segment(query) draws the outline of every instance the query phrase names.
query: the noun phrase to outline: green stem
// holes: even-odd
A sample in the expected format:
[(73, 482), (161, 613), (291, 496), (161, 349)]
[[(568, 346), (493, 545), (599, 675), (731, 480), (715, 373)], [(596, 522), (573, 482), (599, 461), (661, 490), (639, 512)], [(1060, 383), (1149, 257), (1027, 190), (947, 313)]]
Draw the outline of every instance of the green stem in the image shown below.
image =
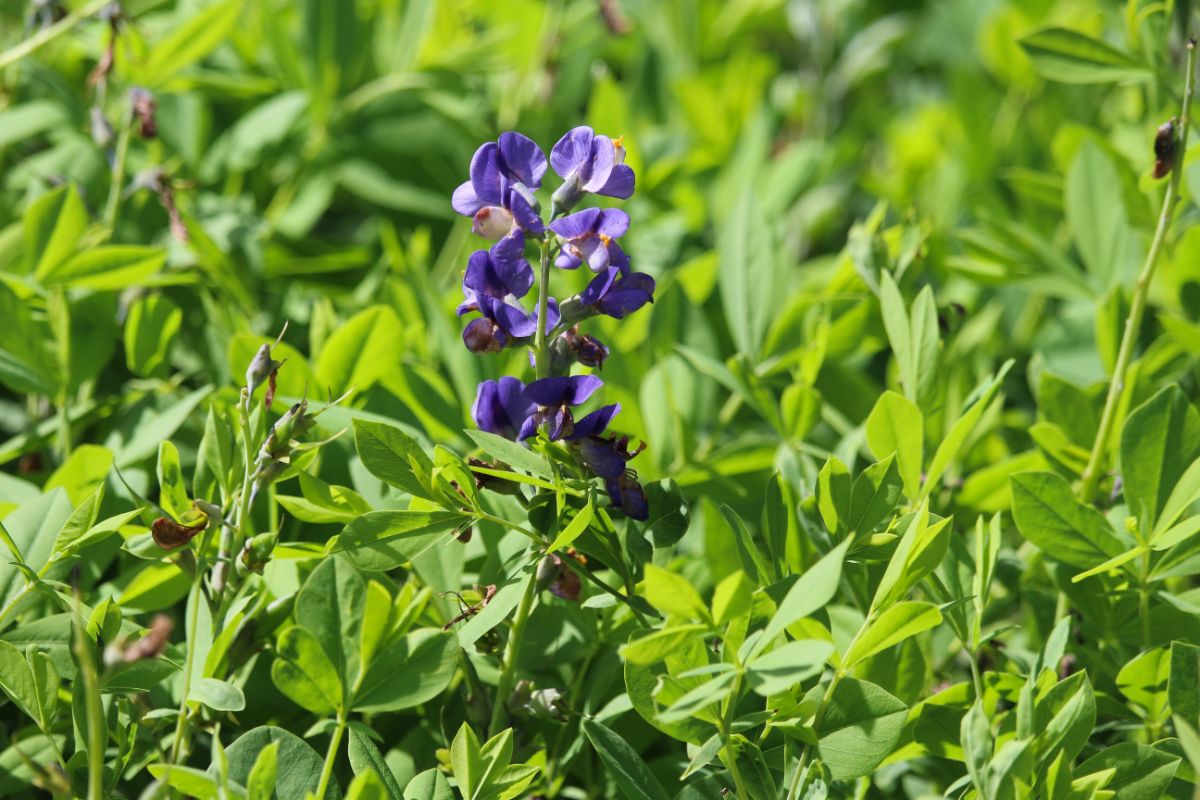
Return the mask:
[[(786, 800), (795, 800), (800, 787), (800, 782), (811, 756), (812, 746), (806, 742), (803, 749), (789, 788)], [(819, 729), (822, 718), (835, 690), (844, 675), (839, 669), (834, 675), (821, 700), (814, 717), (814, 730)]]
[(1150, 596), (1149, 577), (1151, 566), (1151, 551), (1147, 548), (1143, 553), (1141, 558), (1139, 588), (1139, 613), (1141, 628), (1141, 636), (1142, 652), (1149, 651), (1151, 644)]
[(99, 681), (93, 656), (84, 633), (77, 602), (74, 619), (75, 627), (75, 653), (82, 676), (87, 714), (87, 762), (88, 781), (87, 800), (104, 800), (104, 768), (106, 725), (101, 701)]
[(56, 23), (46, 28), (6, 51), (0, 55), (0, 70), (33, 53), (38, 49), (71, 30), (85, 19), (97, 13), (107, 5), (112, 0), (91, 0), (93, 1), (68, 15)]
[(499, 733), (505, 721), (506, 716), (505, 705), (514, 685), (518, 659), (525, 628), (537, 594), (537, 582), (535, 574), (530, 579), (519, 605), (514, 618), (504, 656), (504, 665), (497, 684), (489, 727), (489, 739)]
[(183, 675), (182, 696), (175, 730), (170, 751), (169, 764), (176, 764), (183, 754), (183, 743), (188, 715), (188, 698), (196, 648), (195, 639), (198, 622), (199, 601), (201, 601), (203, 576), (207, 567), (204, 555), (208, 543), (206, 540), (196, 552), (197, 564), (192, 586), (189, 593), (186, 624), (188, 637)]
[(535, 372), (538, 379), (548, 377), (550, 367), (547, 340), (545, 327), (548, 311), (548, 301), (550, 294), (550, 256), (551, 246), (547, 240), (541, 244), (540, 272), (537, 325), (535, 335)]
[(245, 528), (249, 518), (252, 489), (252, 474), (253, 454), (251, 442), (252, 434), (250, 419), (250, 399), (245, 388), (243, 389), (239, 405), (239, 415), (243, 446), (244, 476), (232, 528), (222, 526), (217, 562), (214, 568), (212, 584), (214, 601), (219, 607), (230, 575), (235, 574), (232, 568), (233, 562), (245, 538)]
[(1195, 43), (1192, 39), (1187, 46), (1187, 68), (1182, 106), (1179, 122), (1180, 132), (1175, 148), (1176, 157), (1153, 239), (1146, 260), (1138, 277), (1101, 419), (1088, 462), (1081, 476), (1079, 496), (1084, 503), (1091, 503), (1095, 498), (1102, 471), (1102, 463), (1107, 452), (1121, 396), (1125, 388), (1125, 381), (1147, 301), (1148, 290), (1151, 283), (1174, 211), (1179, 199), (1179, 191), (1190, 125), (1190, 107), (1194, 89)]
[(113, 233), (117, 222), (124, 182), (129, 144), (132, 127), (132, 112), (127, 107), (122, 113), (122, 120), (112, 167), (110, 188), (106, 204), (104, 221), (110, 237)]
[(728, 767), (734, 782), (737, 797), (741, 800), (745, 800), (749, 797), (742, 777), (737, 762), (731, 739), (733, 718), (736, 712), (736, 707), (741, 685), (742, 676), (740, 672), (734, 679), (731, 692), (726, 701), (724, 712), (720, 719), (720, 726), (724, 752)]
[(332, 736), (317, 789), (316, 796), (319, 800), (325, 798), (341, 741), (347, 726), (347, 722), (343, 717), (339, 717), (337, 726)]

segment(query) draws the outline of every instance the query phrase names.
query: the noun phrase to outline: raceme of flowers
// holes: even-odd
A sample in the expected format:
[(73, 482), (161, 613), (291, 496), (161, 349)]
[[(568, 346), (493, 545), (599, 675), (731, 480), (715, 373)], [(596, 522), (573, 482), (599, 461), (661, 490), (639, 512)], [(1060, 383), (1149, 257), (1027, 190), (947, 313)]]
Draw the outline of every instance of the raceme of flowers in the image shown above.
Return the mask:
[[(527, 385), (514, 376), (479, 384), (472, 414), (479, 429), (521, 442), (540, 436), (568, 444), (580, 464), (604, 482), (613, 507), (638, 520), (649, 517), (645, 493), (627, 464), (645, 445), (630, 451), (628, 438), (605, 433), (620, 409), (619, 404), (604, 405), (577, 418), (578, 409), (604, 385), (594, 374), (571, 374), (574, 365), (600, 370), (610, 350), (594, 336), (580, 332), (580, 323), (598, 315), (621, 319), (652, 302), (656, 283), (650, 275), (634, 272), (619, 240), (629, 230), (630, 216), (620, 208), (574, 208), (590, 194), (627, 200), (635, 189), (635, 174), (624, 162), (625, 150), (620, 138), (614, 140), (582, 125), (567, 132), (553, 147), (548, 161), (538, 144), (518, 132), (507, 132), (479, 147), (471, 160), (469, 179), (455, 190), (451, 203), (457, 212), (473, 219), (473, 231), (494, 244), (469, 256), (463, 279), (459, 315), (478, 314), (463, 328), (463, 341), (473, 353), (495, 353), (511, 347), (528, 347), (536, 378)], [(581, 293), (559, 301), (550, 296), (551, 267), (573, 271), (585, 265), (595, 276)], [(563, 181), (551, 197), (549, 221), (544, 220), (537, 195), (549, 166)], [(539, 276), (527, 256), (528, 248), (538, 249)], [(536, 302), (526, 304), (537, 283)]]

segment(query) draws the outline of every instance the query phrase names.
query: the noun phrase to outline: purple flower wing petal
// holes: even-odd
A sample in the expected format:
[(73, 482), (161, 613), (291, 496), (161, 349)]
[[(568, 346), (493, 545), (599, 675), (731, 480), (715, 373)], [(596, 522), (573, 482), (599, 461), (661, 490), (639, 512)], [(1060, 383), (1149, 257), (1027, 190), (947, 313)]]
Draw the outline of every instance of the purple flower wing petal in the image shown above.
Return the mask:
[(553, 406), (562, 404), (564, 395), (568, 388), (570, 379), (566, 377), (561, 376), (538, 379), (525, 386), (524, 395), (526, 399), (540, 406)]
[(605, 430), (612, 420), (620, 410), (620, 404), (611, 404), (600, 408), (592, 412), (575, 422), (574, 431), (567, 439), (572, 440), (578, 440), (593, 436), (597, 436)]
[(502, 423), (497, 417), (498, 384), (494, 381), (484, 381), (479, 384), (475, 401), (472, 407), (472, 416), (478, 428), (487, 432), (499, 434)]
[(630, 220), (629, 215), (621, 209), (615, 208), (607, 208), (602, 210), (597, 220), (595, 229), (598, 234), (602, 234), (614, 239), (621, 237), (628, 231)]
[(592, 143), (590, 156), (591, 168), (582, 187), (585, 191), (595, 192), (606, 184), (614, 167), (615, 157), (615, 149), (610, 138), (602, 135), (596, 135)]
[(500, 134), (498, 141), (498, 147), (505, 166), (521, 182), (533, 188), (538, 188), (547, 167), (546, 156), (535, 142), (522, 134), (512, 131)]
[(525, 385), (518, 379), (506, 376), (499, 379), (498, 386), (498, 400), (514, 430), (536, 411), (536, 405), (528, 401), (524, 396)]
[(567, 428), (568, 424), (573, 424), (571, 413), (565, 406), (558, 406), (548, 421), (548, 438), (552, 441), (556, 441), (563, 438), (563, 433)]
[(653, 301), (655, 285), (653, 278), (643, 273), (634, 273), (617, 282), (596, 306), (601, 313), (620, 319)]
[(524, 420), (518, 435), (518, 439), (523, 441), (536, 435), (537, 431), (537, 421), (536, 417), (531, 415)]
[(560, 138), (551, 150), (550, 163), (556, 173), (565, 180), (590, 158), (592, 143), (594, 136), (593, 130), (587, 126), (580, 126), (570, 130)]
[(591, 375), (582, 375), (568, 377), (569, 385), (563, 396), (563, 402), (569, 405), (577, 405), (584, 402), (597, 390), (603, 385), (603, 381), (598, 377)]
[(473, 157), (470, 168), (470, 177), (474, 192), (479, 201), (484, 205), (501, 205), (501, 175), (499, 165), (499, 149), (496, 143), (488, 142), (479, 147)]
[(472, 217), (482, 208), (487, 205), (478, 198), (471, 182), (467, 181), (456, 188), (452, 196), (452, 206), (456, 212), (465, 216)]
[(532, 286), (534, 279), (533, 269), (524, 256), (524, 237), (520, 231), (515, 231), (494, 244), (490, 252), (493, 270), (498, 281), (505, 289), (506, 293), (518, 298), (524, 297)]
[(580, 251), (592, 271), (598, 273), (604, 271), (609, 267), (610, 261), (609, 247), (598, 239), (588, 238), (580, 243)]
[(487, 298), (484, 302), (484, 310), (487, 315), (492, 318), (501, 329), (509, 335), (515, 338), (525, 338), (533, 335), (536, 331), (536, 325), (532, 317), (516, 306)]
[(576, 213), (553, 221), (550, 225), (551, 230), (566, 239), (571, 240), (580, 238), (593, 230), (601, 210), (597, 208), (588, 208)]
[(555, 259), (555, 266), (562, 269), (572, 270), (578, 268), (582, 262), (578, 257), (562, 252)]
[(626, 466), (626, 460), (612, 445), (611, 440), (597, 439), (585, 439), (581, 446), (581, 453), (584, 463), (593, 473), (599, 477), (611, 480), (624, 473)]
[(619, 275), (619, 269), (612, 267), (598, 274), (579, 295), (580, 300), (584, 305), (594, 306), (603, 298)]
[(603, 187), (596, 190), (596, 194), (622, 199), (627, 199), (634, 193), (636, 181), (634, 171), (626, 164), (615, 164)]

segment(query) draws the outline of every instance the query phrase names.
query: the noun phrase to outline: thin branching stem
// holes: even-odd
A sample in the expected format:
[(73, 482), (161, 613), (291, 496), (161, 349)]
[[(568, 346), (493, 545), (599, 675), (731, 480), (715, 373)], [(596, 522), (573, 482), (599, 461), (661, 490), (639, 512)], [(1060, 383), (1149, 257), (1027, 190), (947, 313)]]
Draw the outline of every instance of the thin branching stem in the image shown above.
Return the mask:
[(1095, 500), (1119, 405), (1145, 309), (1149, 287), (1153, 278), (1173, 215), (1180, 197), (1179, 191), (1190, 126), (1190, 107), (1194, 91), (1195, 39), (1188, 41), (1185, 86), (1178, 126), (1180, 131), (1175, 160), (1155, 232), (1144, 264), (1137, 280), (1099, 426), (1087, 464), (1081, 476), (1078, 493), (1081, 500), (1089, 504)]

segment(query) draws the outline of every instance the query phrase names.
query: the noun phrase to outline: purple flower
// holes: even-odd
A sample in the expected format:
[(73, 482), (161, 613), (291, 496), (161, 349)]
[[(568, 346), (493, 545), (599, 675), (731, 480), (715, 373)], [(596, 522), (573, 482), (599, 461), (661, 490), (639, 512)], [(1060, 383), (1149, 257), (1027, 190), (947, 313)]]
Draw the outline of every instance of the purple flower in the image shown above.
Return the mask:
[(619, 267), (626, 272), (629, 266), (628, 258), (615, 240), (627, 232), (630, 220), (628, 214), (622, 210), (612, 208), (606, 209), (590, 208), (551, 222), (550, 228), (563, 239), (562, 251), (554, 263), (562, 269), (575, 269), (585, 261), (593, 272), (602, 272), (611, 265)]
[[(571, 436), (576, 428), (570, 408), (586, 401), (604, 383), (596, 376), (586, 376), (550, 377), (534, 381), (525, 388), (524, 397), (538, 406), (538, 410), (526, 419), (520, 430), (519, 439), (524, 440), (536, 435), (538, 429), (546, 424), (548, 436), (552, 441)], [(601, 417), (587, 423), (591, 427), (599, 424)]]
[[(580, 454), (585, 465), (592, 473), (604, 479), (606, 488), (613, 506), (621, 510), (629, 517), (640, 520), (648, 519), (648, 507), (644, 491), (638, 482), (636, 473), (625, 465), (645, 449), (644, 443), (634, 450), (630, 451), (628, 437), (602, 437), (596, 434), (579, 437)], [(583, 427), (585, 419), (576, 424), (576, 431)]]
[(503, 377), (496, 381), (485, 381), (479, 384), (475, 401), (472, 410), (472, 415), (479, 429), (511, 439), (515, 439), (523, 423), (537, 408), (536, 404), (524, 397), (525, 384), (513, 377)]
[(636, 311), (646, 304), (652, 302), (656, 284), (652, 277), (643, 273), (631, 273), (622, 276), (619, 267), (609, 267), (590, 282), (583, 292), (565, 302), (563, 311), (568, 321), (575, 321), (597, 313), (620, 319)]
[(553, 194), (553, 213), (565, 212), (574, 207), (585, 192), (625, 199), (631, 196), (635, 187), (635, 177), (631, 168), (624, 164), (625, 151), (621, 137), (615, 140), (596, 134), (589, 126), (581, 126), (568, 131), (551, 149), (550, 164), (565, 183)]
[(459, 317), (470, 311), (480, 311), (479, 297), (486, 296), (503, 301), (524, 297), (531, 287), (534, 279), (532, 267), (524, 257), (522, 249), (514, 252), (512, 244), (514, 237), (506, 237), (489, 251), (479, 250), (470, 255), (462, 284), (464, 300), (457, 309)]
[(545, 228), (537, 211), (533, 191), (540, 187), (547, 165), (546, 157), (536, 143), (519, 133), (507, 132), (500, 135), (497, 142), (489, 142), (480, 146), (474, 154), (470, 167), (470, 178), (456, 189), (452, 198), (452, 206), (458, 213), (474, 218), (473, 231), (487, 238), (499, 239), (509, 234), (514, 225), (540, 235)]

